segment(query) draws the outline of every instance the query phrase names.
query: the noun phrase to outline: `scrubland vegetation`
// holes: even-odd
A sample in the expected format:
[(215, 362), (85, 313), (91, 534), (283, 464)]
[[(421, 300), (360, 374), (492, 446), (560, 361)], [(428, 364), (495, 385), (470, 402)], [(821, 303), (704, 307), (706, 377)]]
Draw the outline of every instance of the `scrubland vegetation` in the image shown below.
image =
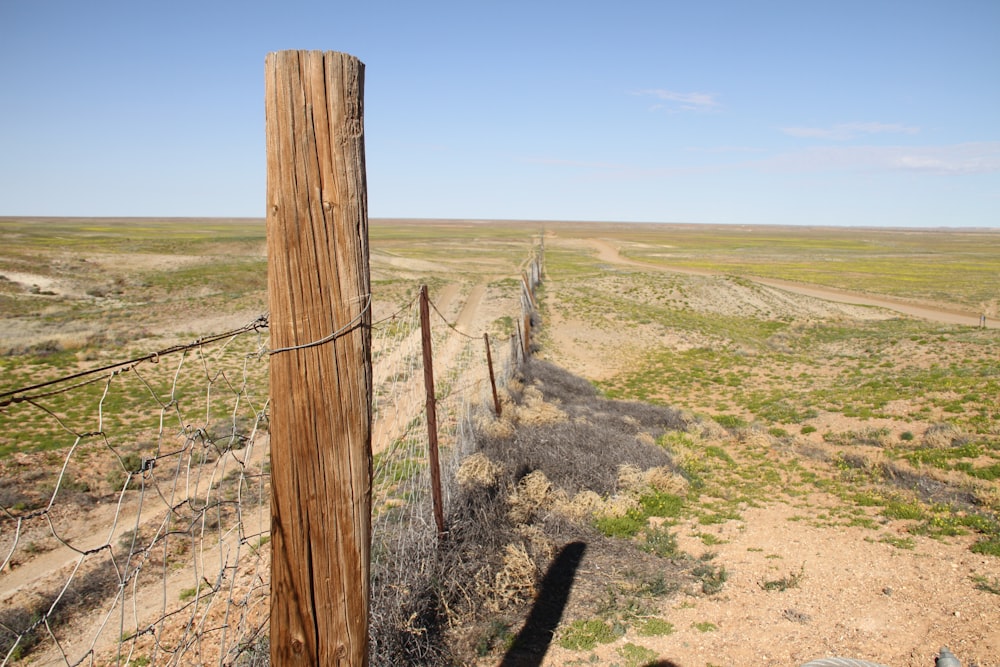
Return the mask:
[[(731, 587), (741, 571), (718, 555), (750, 514), (782, 504), (793, 526), (856, 532), (898, 557), (933, 558), (933, 544), (959, 547), (983, 559), (962, 580), (963, 590), (997, 605), (1000, 575), (1000, 336), (997, 329), (937, 323), (878, 308), (833, 304), (763, 286), (756, 275), (1000, 316), (995, 277), (1000, 274), (1000, 234), (988, 232), (584, 225), (565, 223), (477, 224), (387, 221), (372, 224), (373, 290), (387, 309), (410, 298), (420, 282), (440, 287), (456, 280), (517, 288), (516, 269), (544, 233), (546, 276), (538, 296), (542, 310), (535, 355), (507, 390), (503, 419), (478, 416), (467, 457), (451, 481), (448, 541), (427, 547), (428, 567), (395, 596), (376, 598), (373, 664), (512, 664), (548, 652), (566, 664), (654, 665), (671, 637), (688, 646), (726, 635), (726, 625), (708, 612), (705, 599), (760, 606)], [(62, 221), (32, 224), (0, 219), (0, 275), (29, 274), (53, 280), (35, 285), (0, 279), (4, 318), (0, 362), (6, 388), (19, 386), (220, 329), (220, 313), (241, 324), (267, 308), (263, 225), (249, 220), (212, 223)], [(772, 563), (754, 582), (754, 595), (777, 596), (809, 591), (827, 576), (823, 561), (792, 562), (772, 546), (751, 546), (748, 555)], [(26, 423), (22, 441), (0, 440), (0, 463), (17, 451), (47, 451), (61, 447)], [(782, 622), (824, 633), (818, 610), (781, 609)], [(599, 237), (642, 266), (603, 262), (585, 240)], [(984, 664), (1000, 660), (977, 634), (966, 642)], [(127, 416), (129, 391), (110, 398)], [(99, 476), (79, 482), (97, 489), (113, 482)], [(669, 267), (711, 271), (711, 276), (664, 271)], [(864, 656), (888, 662), (903, 659), (896, 653)], [(57, 408), (74, 420), (72, 405)]]

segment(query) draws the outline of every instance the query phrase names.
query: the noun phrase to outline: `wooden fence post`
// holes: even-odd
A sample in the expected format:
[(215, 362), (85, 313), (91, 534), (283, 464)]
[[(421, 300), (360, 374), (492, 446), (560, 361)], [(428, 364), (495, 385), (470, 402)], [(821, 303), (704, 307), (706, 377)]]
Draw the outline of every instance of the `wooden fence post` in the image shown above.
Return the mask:
[(367, 666), (371, 519), (371, 419), (372, 401), (370, 281), (363, 120), (363, 63), (346, 54), (314, 51), (285, 51), (268, 54), (265, 61), (265, 99), (267, 162), (267, 239), (271, 350), (270, 366), (271, 500), (272, 557), (270, 614), (271, 664), (275, 666), (308, 665)]
[(537, 303), (534, 292), (535, 283), (530, 281), (526, 272), (522, 272), (522, 283), (523, 293), (527, 302), (525, 309), (530, 310), (537, 310)]
[(525, 361), (531, 356), (532, 319), (531, 312), (532, 311), (524, 312), (523, 319), (524, 324), (523, 329), (523, 338), (522, 340), (524, 348), (523, 352)]
[(502, 407), (499, 398), (495, 378), (490, 342), (488, 333), (484, 333), (484, 340), (485, 344), (489, 375), (491, 385), (496, 417), (499, 418), (502, 416)]
[(443, 512), (443, 505), (440, 468), (438, 434), (436, 416), (436, 405), (429, 311), (429, 300), (427, 286), (423, 285), (420, 291), (420, 307), (423, 362), (426, 397), (426, 415), (428, 430), (428, 464), (430, 469), (433, 511), (439, 539), (443, 538), (446, 534)]
[(515, 358), (521, 363), (527, 362), (526, 353), (526, 349), (527, 349), (522, 328), (523, 317), (516, 321), (516, 338), (512, 338), (514, 345)]

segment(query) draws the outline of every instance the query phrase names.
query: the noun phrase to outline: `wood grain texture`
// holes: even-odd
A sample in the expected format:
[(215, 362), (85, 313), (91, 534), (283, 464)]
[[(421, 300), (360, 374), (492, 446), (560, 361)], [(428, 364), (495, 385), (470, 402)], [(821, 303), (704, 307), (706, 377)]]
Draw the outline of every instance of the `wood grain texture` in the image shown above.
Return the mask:
[(446, 528), (444, 520), (439, 455), (438, 431), (437, 424), (431, 328), (429, 310), (428, 286), (422, 285), (420, 292), (420, 303), (421, 331), (425, 392), (425, 408), (428, 432), (428, 465), (431, 478), (432, 506), (439, 539), (444, 539), (446, 532)]
[[(370, 544), (372, 379), (370, 349), (370, 287), (363, 121), (363, 64), (352, 56), (335, 52), (286, 51), (269, 54), (265, 62), (268, 281), (272, 356), (270, 366), (271, 396), (272, 508), (271, 665), (367, 665)], [(330, 341), (310, 346), (337, 333)]]

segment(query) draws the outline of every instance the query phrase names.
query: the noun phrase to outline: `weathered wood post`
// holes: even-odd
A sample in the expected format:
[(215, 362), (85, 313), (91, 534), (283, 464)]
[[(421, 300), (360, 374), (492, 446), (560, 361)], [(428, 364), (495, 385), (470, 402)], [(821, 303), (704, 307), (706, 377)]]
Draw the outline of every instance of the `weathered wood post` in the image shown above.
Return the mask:
[(267, 238), (271, 349), (270, 366), (270, 405), (272, 512), (271, 628), (271, 665), (338, 665), (367, 666), (371, 513), (371, 417), (372, 403), (370, 282), (363, 121), (363, 63), (346, 54), (314, 51), (281, 51), (266, 56)]
[(522, 340), (523, 346), (523, 357), (526, 361), (531, 355), (531, 347), (532, 325), (531, 311), (529, 310), (523, 314), (523, 336)]
[(433, 368), (433, 360), (429, 310), (429, 299), (427, 285), (422, 285), (420, 292), (420, 307), (423, 363), (426, 399), (425, 404), (428, 433), (428, 463), (431, 477), (432, 507), (439, 539), (446, 537), (446, 530), (443, 512), (443, 505), (436, 410), (436, 401)]
[(499, 418), (502, 416), (502, 408), (497, 389), (489, 337), (488, 333), (484, 333), (484, 338), (489, 375), (496, 417)]

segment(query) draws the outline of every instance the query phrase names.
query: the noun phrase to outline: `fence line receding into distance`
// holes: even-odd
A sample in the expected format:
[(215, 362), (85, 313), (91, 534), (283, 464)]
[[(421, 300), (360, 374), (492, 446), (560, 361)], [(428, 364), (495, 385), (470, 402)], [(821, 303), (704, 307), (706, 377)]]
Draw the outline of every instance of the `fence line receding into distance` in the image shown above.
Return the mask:
[[(104, 364), (98, 372), (34, 382), (30, 387), (0, 393), (0, 661), (4, 666), (30, 656), (65, 665), (146, 664), (238, 664), (268, 637), (270, 557), (269, 331), (264, 317), (245, 327), (115, 364)], [(373, 392), (372, 579), (375, 588), (418, 573), (420, 546), (436, 540), (428, 475), (428, 442), (419, 301), (415, 296), (407, 305), (373, 303), (374, 313), (389, 313), (372, 323)], [(460, 431), (472, 410), (495, 410), (489, 363), (496, 365), (496, 383), (503, 387), (529, 346), (519, 338), (524, 294), (487, 285), (482, 302), (505, 314), (488, 325), (488, 333), (460, 331), (434, 302), (430, 300), (438, 430), (443, 453), (442, 466), (453, 470), (462, 455)]]

